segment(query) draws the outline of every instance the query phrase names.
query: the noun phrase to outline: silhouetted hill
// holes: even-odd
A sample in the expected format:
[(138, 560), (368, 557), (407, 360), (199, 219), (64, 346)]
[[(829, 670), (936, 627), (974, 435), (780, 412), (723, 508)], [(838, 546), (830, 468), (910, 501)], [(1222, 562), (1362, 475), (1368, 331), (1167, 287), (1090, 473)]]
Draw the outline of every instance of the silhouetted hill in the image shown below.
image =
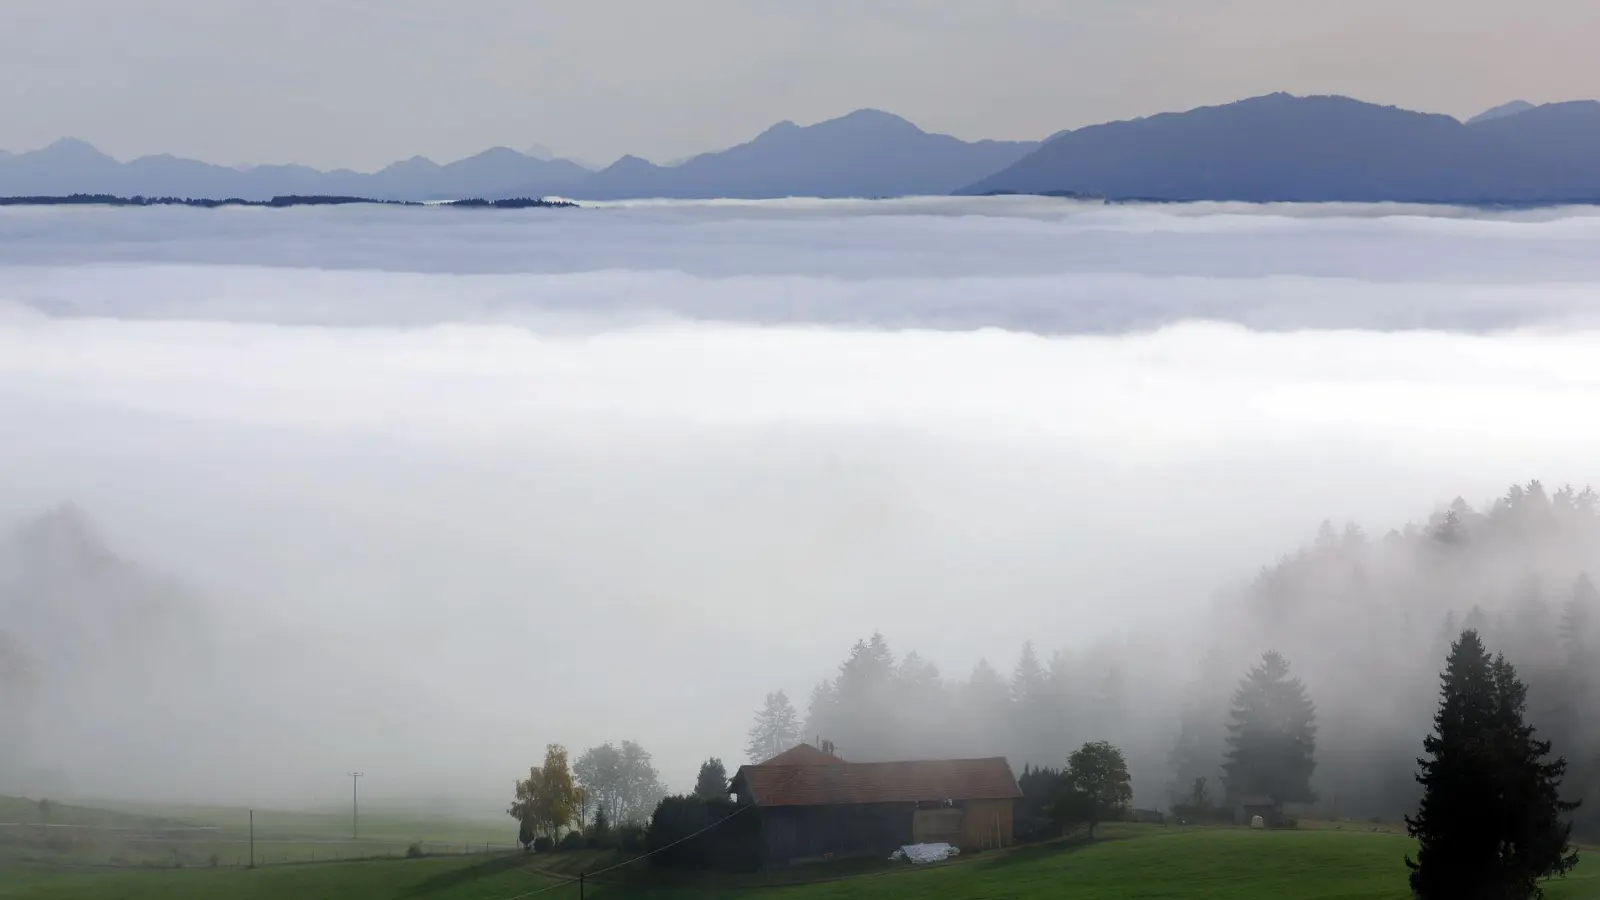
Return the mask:
[(1031, 142), (982, 141), (969, 143), (947, 135), (927, 133), (903, 118), (875, 110), (859, 110), (845, 116), (805, 127), (786, 121), (773, 126), (752, 140), (726, 150), (698, 155), (675, 166), (658, 166), (633, 156), (625, 157), (570, 190), (579, 199), (617, 199), (647, 197), (682, 198), (869, 197), (948, 193), (1020, 158), (1037, 145)]
[(1536, 108), (1534, 104), (1521, 100), (1515, 100), (1510, 102), (1493, 107), (1467, 120), (1467, 125), (1472, 125), (1518, 114)]
[(259, 201), (290, 195), (358, 196), (389, 200), (445, 200), (511, 191), (519, 195), (562, 193), (592, 173), (566, 160), (542, 160), (499, 147), (443, 166), (420, 157), (393, 164), (371, 175), (347, 170), (321, 171), (306, 166), (284, 165), (232, 168), (164, 154), (142, 157), (123, 164), (79, 140), (65, 139), (37, 151), (0, 156), (0, 196), (63, 196), (77, 194), (161, 197), (230, 198)]
[(237, 199), (255, 202), (313, 196), (418, 201), (482, 198), (493, 201), (556, 195), (583, 199), (682, 198), (873, 197), (958, 193), (1021, 193), (1151, 200), (1333, 201), (1427, 201), (1473, 203), (1547, 203), (1600, 201), (1600, 104), (1590, 100), (1534, 106), (1515, 100), (1463, 123), (1447, 116), (1410, 111), (1334, 96), (1298, 97), (1280, 93), (1227, 104), (1059, 132), (1043, 142), (966, 141), (928, 132), (890, 113), (867, 109), (806, 127), (783, 121), (745, 143), (664, 167), (630, 154), (596, 173), (568, 160), (541, 158), (500, 146), (445, 165), (417, 156), (369, 174), (292, 165), (230, 168), (162, 154), (121, 163), (79, 140), (67, 139), (30, 153), (0, 155), (0, 197), (108, 196)]
[(1555, 202), (1600, 199), (1600, 104), (1590, 101), (1548, 105), (1467, 125), (1450, 117), (1376, 105), (1338, 96), (1298, 97), (1280, 93), (1224, 105), (1088, 127), (1059, 134), (1011, 166), (962, 190), (968, 194), (1069, 192), (1117, 199), (1303, 201)]
[(574, 208), (577, 203), (557, 198), (507, 198), (490, 201), (482, 198), (468, 198), (427, 203), (403, 200), (379, 200), (359, 197), (316, 195), (294, 195), (275, 197), (268, 200), (220, 199), (176, 197), (122, 197), (104, 194), (76, 194), (65, 196), (44, 196), (0, 197), (0, 207), (17, 206), (95, 206), (140, 207), (177, 206), (211, 209), (236, 206), (241, 207), (286, 208), (305, 206), (337, 206), (371, 204), (390, 206), (483, 209)]
[(544, 158), (500, 146), (444, 166), (421, 156), (399, 161), (371, 174), (340, 170), (326, 172), (295, 165), (231, 168), (167, 155), (147, 156), (123, 164), (81, 141), (66, 139), (41, 150), (0, 158), (0, 196), (41, 196), (94, 195), (229, 198), (257, 201), (288, 195), (358, 196), (389, 200), (503, 199), (557, 195), (596, 199), (649, 198), (764, 198), (790, 196), (865, 197), (947, 193), (1014, 162), (1038, 145), (1031, 142), (965, 141), (946, 135), (928, 133), (902, 118), (874, 110), (864, 110), (806, 127), (783, 121), (745, 144), (693, 157), (676, 166), (659, 166), (635, 156), (626, 156), (597, 173), (569, 160)]

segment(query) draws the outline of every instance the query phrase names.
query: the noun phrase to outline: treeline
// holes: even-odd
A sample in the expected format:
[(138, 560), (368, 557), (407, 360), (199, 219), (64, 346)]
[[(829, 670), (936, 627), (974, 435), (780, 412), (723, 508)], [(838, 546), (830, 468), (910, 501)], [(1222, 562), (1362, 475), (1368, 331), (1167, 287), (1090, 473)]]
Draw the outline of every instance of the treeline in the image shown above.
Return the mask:
[(578, 205), (568, 200), (524, 197), (495, 200), (473, 198), (429, 204), (413, 201), (386, 200), (349, 196), (305, 195), (276, 196), (268, 200), (255, 201), (238, 198), (217, 199), (180, 197), (123, 197), (101, 194), (75, 194), (64, 196), (30, 196), (0, 197), (0, 206), (81, 206), (86, 205), (132, 207), (180, 206), (211, 209), (225, 207), (250, 207), (283, 208), (302, 206), (335, 206), (359, 204), (373, 204), (389, 206), (420, 206), (429, 205), (479, 209), (572, 208)]
[(590, 747), (573, 762), (562, 744), (548, 744), (542, 765), (531, 767), (527, 778), (516, 781), (508, 814), (519, 823), (518, 839), (526, 851), (616, 850), (648, 856), (653, 864), (674, 868), (750, 870), (760, 864), (759, 836), (753, 818), (737, 819), (738, 808), (731, 798), (727, 768), (719, 758), (711, 757), (700, 766), (692, 793), (669, 796), (648, 752), (632, 740)]
[(1006, 755), (1016, 767), (1062, 767), (1073, 748), (1107, 740), (1125, 751), (1138, 805), (1167, 808), (1193, 800), (1199, 778), (1220, 804), (1237, 694), (1268, 650), (1291, 662), (1315, 711), (1316, 753), (1306, 801), (1321, 815), (1394, 821), (1416, 808), (1422, 789), (1415, 779), (1421, 732), (1437, 701), (1438, 668), (1457, 636), (1469, 628), (1506, 655), (1527, 682), (1528, 721), (1569, 761), (1565, 792), (1587, 802), (1574, 813), (1581, 834), (1600, 835), (1600, 595), (1586, 572), (1600, 571), (1600, 499), (1591, 489), (1546, 491), (1537, 480), (1477, 508), (1459, 498), (1426, 519), (1374, 538), (1358, 527), (1324, 524), (1313, 541), (1220, 598), (1208, 627), (1191, 634), (1156, 635), (1040, 656), (1030, 641), (1003, 673), (983, 660), (964, 678), (950, 678), (914, 651), (898, 657), (880, 633), (858, 641), (834, 674), (813, 688), (803, 720), (780, 691), (769, 695), (751, 731), (750, 760), (759, 761), (784, 742), (825, 738), (849, 761)]
[(528, 778), (516, 781), (508, 814), (519, 823), (519, 841), (526, 849), (577, 848), (583, 847), (637, 849), (643, 845), (645, 823), (667, 792), (652, 761), (651, 754), (634, 741), (624, 741), (619, 745), (609, 742), (586, 750), (571, 763), (567, 749), (558, 743), (549, 745), (542, 765), (530, 768)]

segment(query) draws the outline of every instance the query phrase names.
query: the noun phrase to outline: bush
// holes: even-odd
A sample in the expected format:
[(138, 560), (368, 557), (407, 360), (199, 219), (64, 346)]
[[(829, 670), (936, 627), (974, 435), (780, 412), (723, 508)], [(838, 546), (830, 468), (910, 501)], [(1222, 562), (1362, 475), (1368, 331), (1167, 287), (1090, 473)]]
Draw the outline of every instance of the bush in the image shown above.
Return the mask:
[(574, 851), (583, 849), (586, 843), (582, 834), (576, 831), (572, 831), (563, 836), (558, 846), (561, 851)]
[(1061, 824), (1052, 818), (1051, 813), (1058, 803), (1064, 790), (1064, 782), (1060, 769), (1030, 768), (1025, 766), (1024, 773), (1018, 778), (1018, 785), (1024, 796), (1016, 803), (1014, 814), (1014, 834), (1017, 841), (1025, 843), (1059, 837), (1064, 833)]
[(615, 842), (618, 849), (627, 853), (638, 853), (643, 851), (646, 843), (645, 830), (642, 826), (629, 822), (614, 829)]
[(739, 807), (726, 799), (691, 796), (666, 797), (659, 803), (651, 819), (646, 840), (653, 864), (663, 867), (702, 870), (731, 871), (752, 871), (758, 868), (760, 860), (759, 820), (752, 816), (736, 816)]
[(542, 836), (536, 838), (533, 843), (533, 848), (535, 852), (543, 853), (552, 851), (554, 848), (554, 842), (551, 838)]
[(417, 859), (425, 857), (425, 853), (420, 843), (411, 843), (406, 850), (406, 857), (410, 859)]

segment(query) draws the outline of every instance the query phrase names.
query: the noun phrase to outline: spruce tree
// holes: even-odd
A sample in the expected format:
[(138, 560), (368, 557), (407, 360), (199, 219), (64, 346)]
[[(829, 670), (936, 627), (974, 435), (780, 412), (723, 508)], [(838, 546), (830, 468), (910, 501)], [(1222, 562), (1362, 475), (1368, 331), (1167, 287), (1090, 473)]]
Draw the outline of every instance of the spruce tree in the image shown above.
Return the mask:
[(1534, 728), (1523, 722), (1527, 690), (1503, 656), (1491, 659), (1476, 631), (1466, 630), (1452, 648), (1442, 679), (1441, 698), (1432, 733), (1423, 740), (1428, 758), (1418, 760), (1424, 795), (1416, 815), (1406, 819), (1409, 834), (1420, 842), (1416, 860), (1406, 858), (1413, 893), (1422, 900), (1518, 900), (1541, 897), (1538, 880), (1568, 871), (1578, 861), (1569, 844), (1570, 827), (1561, 817), (1577, 805), (1561, 801), (1558, 790), (1567, 764), (1559, 757), (1547, 762), (1551, 743), (1534, 738)]
[(1050, 758), (1055, 730), (1055, 705), (1049, 675), (1037, 656), (1033, 644), (1030, 640), (1024, 644), (1010, 684), (1012, 721), (1010, 752), (1027, 760), (1045, 760)]
[(1278, 804), (1316, 800), (1309, 783), (1315, 766), (1315, 709), (1300, 678), (1291, 678), (1289, 664), (1283, 656), (1270, 650), (1241, 682), (1234, 696), (1224, 766), (1226, 791), (1230, 800), (1250, 795), (1263, 795)]
[(748, 732), (747, 757), (751, 763), (759, 763), (776, 756), (799, 743), (801, 739), (800, 725), (797, 712), (784, 691), (780, 690), (766, 695), (763, 707), (756, 712), (754, 723)]
[(712, 757), (702, 764), (699, 770), (694, 791), (694, 796), (707, 800), (726, 800), (729, 794), (726, 768), (720, 759)]

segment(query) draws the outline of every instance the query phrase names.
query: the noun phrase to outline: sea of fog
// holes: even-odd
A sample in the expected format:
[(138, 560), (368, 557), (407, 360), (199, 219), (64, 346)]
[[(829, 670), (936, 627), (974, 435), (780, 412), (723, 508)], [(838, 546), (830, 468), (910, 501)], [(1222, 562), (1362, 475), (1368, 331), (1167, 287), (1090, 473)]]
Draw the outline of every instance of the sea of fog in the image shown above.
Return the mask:
[(959, 200), (646, 203), (512, 213), (445, 209), (3, 209), (0, 220), (0, 526), (72, 501), (121, 556), (190, 584), (207, 605), (222, 652), (182, 690), (75, 711), (82, 693), (54, 696), (33, 741), (85, 793), (228, 800), (337, 798), (355, 766), (375, 796), (460, 795), (491, 811), (545, 744), (635, 739), (653, 751), (669, 787), (686, 788), (704, 756), (740, 761), (751, 710), (780, 686), (798, 701), (871, 631), (961, 677), (982, 657), (1007, 671), (1025, 638), (1049, 651), (1201, 628), (1216, 594), (1301, 544), (1325, 518), (1382, 534), (1460, 495), (1480, 503), (1513, 482), (1600, 482), (1600, 213), (1590, 209), (1496, 212), (1399, 206), (1101, 206), (1021, 197)]

